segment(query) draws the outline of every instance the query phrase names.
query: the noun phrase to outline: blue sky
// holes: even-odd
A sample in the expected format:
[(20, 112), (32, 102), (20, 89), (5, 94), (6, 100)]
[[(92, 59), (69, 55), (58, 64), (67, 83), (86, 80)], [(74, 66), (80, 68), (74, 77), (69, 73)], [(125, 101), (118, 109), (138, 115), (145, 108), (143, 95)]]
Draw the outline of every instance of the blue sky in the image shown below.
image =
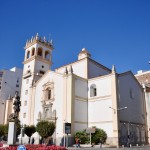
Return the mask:
[(29, 39), (38, 32), (40, 36), (46, 36), (47, 39), (52, 39), (55, 47), (52, 58), (53, 58), (53, 64), (52, 69), (53, 69), (77, 60), (77, 55), (84, 46), (91, 54), (93, 59), (109, 68), (114, 64), (118, 73), (130, 70), (135, 73), (139, 70), (150, 70), (150, 64), (147, 63), (150, 61), (150, 0), (4, 0), (6, 1), (0, 0), (0, 53), (0, 69), (4, 68), (9, 69), (15, 66), (23, 69), (24, 51), (24, 47), (27, 39)]

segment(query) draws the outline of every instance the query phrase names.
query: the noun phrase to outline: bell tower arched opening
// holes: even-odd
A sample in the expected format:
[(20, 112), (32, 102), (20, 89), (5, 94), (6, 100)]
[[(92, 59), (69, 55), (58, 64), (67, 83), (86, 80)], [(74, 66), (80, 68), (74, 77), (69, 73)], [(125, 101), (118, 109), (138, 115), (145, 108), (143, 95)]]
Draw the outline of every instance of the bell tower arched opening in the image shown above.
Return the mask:
[(50, 55), (49, 51), (45, 51), (45, 59), (48, 60), (50, 59)]
[(35, 48), (32, 48), (32, 56), (36, 55), (35, 54)]
[(28, 50), (26, 59), (29, 59), (30, 57), (30, 50), (29, 52)]
[(37, 56), (38, 54), (38, 56), (42, 56), (43, 49), (42, 48), (38, 48)]

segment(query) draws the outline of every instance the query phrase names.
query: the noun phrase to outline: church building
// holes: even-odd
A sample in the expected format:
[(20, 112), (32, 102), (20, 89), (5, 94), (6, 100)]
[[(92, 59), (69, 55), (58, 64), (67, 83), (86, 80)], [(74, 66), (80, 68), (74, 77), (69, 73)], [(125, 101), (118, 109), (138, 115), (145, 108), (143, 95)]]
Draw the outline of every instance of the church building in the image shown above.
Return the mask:
[(69, 134), (69, 139), (71, 139), (76, 131), (80, 131), (95, 126), (104, 130), (108, 134), (107, 143), (115, 146), (124, 145), (128, 142), (135, 144), (147, 142), (146, 123), (146, 113), (143, 89), (131, 71), (129, 71), (122, 73), (117, 73), (114, 64), (111, 69), (110, 69), (92, 59), (90, 54), (84, 47), (78, 55), (77, 61), (63, 66), (52, 71), (51, 69), (53, 45), (52, 41), (47, 41), (46, 38), (41, 38), (38, 34), (25, 44), (25, 55), (23, 64), (24, 64), (22, 81), (21, 98), (21, 109), (20, 116), (21, 124), (25, 125), (36, 125), (38, 121), (43, 120), (54, 121), (56, 125), (56, 129), (53, 137), (57, 145), (63, 144), (61, 140), (65, 137), (64, 130), (64, 123), (71, 123), (71, 134)]

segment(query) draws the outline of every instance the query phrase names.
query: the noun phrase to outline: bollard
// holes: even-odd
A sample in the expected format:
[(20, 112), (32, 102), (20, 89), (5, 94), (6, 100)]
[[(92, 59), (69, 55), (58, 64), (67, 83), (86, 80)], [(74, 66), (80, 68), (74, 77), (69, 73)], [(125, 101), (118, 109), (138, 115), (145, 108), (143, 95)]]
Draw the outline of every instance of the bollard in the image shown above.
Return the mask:
[(102, 148), (102, 143), (100, 143), (100, 148)]
[(138, 147), (138, 144), (135, 145)]
[(124, 145), (122, 145), (122, 148), (124, 148)]
[(131, 143), (130, 146), (131, 147), (132, 147)]

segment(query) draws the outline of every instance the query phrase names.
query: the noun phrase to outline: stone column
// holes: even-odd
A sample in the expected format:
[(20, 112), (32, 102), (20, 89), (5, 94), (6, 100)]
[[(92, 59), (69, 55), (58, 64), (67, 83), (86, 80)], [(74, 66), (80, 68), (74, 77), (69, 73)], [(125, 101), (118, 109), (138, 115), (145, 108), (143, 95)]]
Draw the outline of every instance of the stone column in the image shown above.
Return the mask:
[(11, 121), (13, 122), (9, 122), (9, 126), (8, 135), (8, 140), (7, 144), (12, 145), (14, 145), (16, 142), (16, 126), (15, 122)]

